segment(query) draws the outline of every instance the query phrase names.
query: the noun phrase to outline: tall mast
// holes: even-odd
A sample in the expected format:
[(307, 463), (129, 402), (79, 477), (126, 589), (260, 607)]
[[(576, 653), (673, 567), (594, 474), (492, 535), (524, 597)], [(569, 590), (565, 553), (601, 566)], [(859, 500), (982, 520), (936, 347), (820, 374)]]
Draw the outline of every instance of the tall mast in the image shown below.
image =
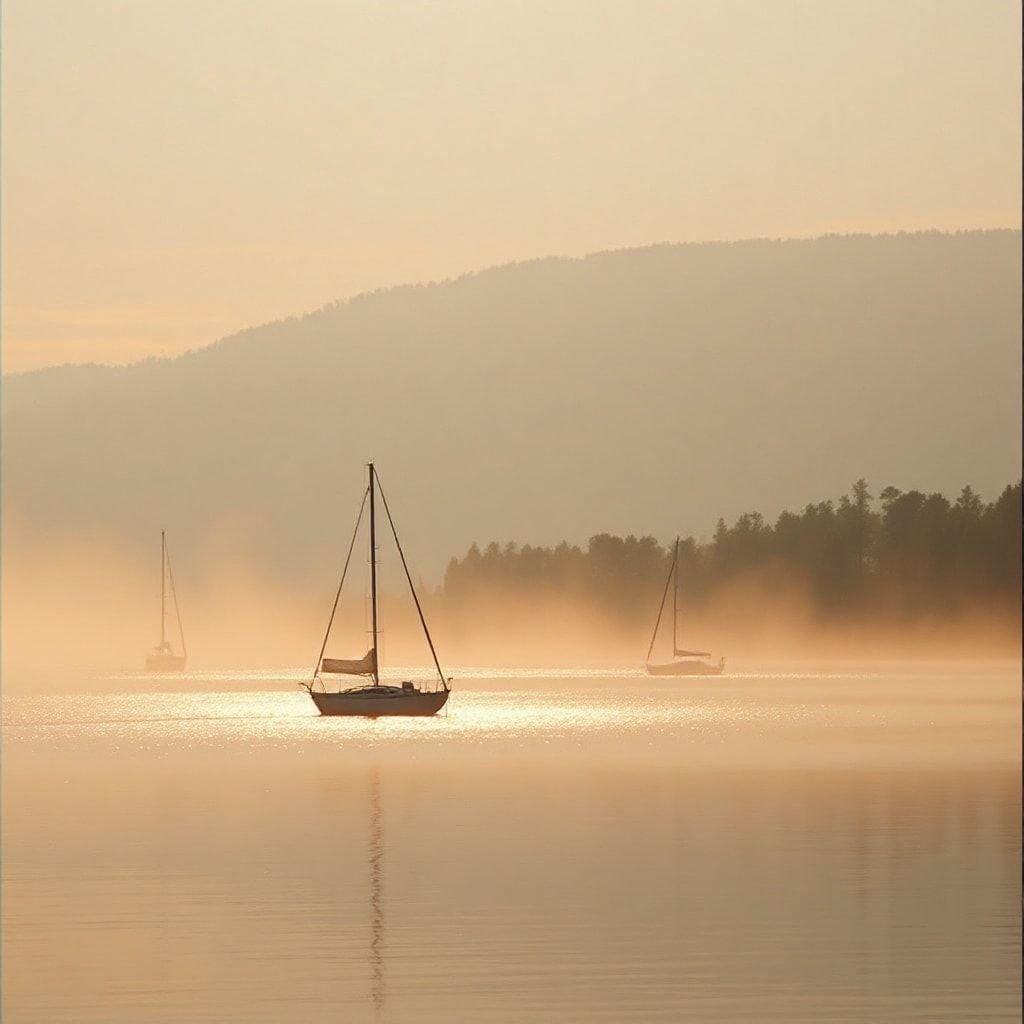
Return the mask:
[(678, 555), (679, 539), (677, 535), (675, 542), (673, 566), (674, 564), (674, 570), (673, 611), (673, 658), (678, 648), (677, 633), (678, 585), (679, 574), (678, 571)]
[(368, 464), (369, 478), (369, 506), (370, 510), (369, 519), (371, 574), (372, 641), (372, 647), (374, 655), (374, 668), (373, 675), (375, 684), (379, 682), (379, 671), (377, 661), (378, 632), (376, 560), (375, 525), (375, 474), (373, 462)]
[(166, 554), (165, 531), (161, 530), (161, 630), (160, 643), (161, 649), (165, 644), (166, 591)]

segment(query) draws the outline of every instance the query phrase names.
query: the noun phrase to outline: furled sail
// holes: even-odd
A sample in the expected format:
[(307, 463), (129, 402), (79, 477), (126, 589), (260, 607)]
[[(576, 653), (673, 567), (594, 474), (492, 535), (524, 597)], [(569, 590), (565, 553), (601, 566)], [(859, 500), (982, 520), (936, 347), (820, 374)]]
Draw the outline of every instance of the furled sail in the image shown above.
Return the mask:
[(679, 657), (710, 657), (710, 652), (704, 651), (700, 651), (682, 650), (674, 647), (674, 656)]
[(375, 648), (371, 648), (363, 658), (358, 660), (349, 660), (329, 658), (323, 658), (321, 671), (325, 673), (357, 675), (373, 675), (377, 672), (376, 652)]

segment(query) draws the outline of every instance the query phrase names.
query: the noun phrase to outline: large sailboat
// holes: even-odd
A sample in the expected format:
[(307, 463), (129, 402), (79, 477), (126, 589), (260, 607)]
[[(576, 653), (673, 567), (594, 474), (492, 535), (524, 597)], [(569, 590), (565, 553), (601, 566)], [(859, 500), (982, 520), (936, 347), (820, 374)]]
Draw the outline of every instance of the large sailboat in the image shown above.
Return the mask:
[[(443, 674), (406, 561), (389, 508), (373, 463), (368, 464), (368, 479), (329, 621), (311, 681), (304, 684), (321, 715), (370, 717), (395, 716), (428, 716), (436, 714), (448, 701), (451, 680)], [(379, 493), (409, 587), (437, 673), (437, 681), (432, 684), (404, 681), (399, 685), (381, 684), (378, 657), (378, 567), (376, 537), (376, 499)], [(350, 660), (324, 657), (358, 532), (367, 503), (369, 508), (371, 647), (362, 658)], [(324, 675), (346, 675), (366, 677), (369, 681), (361, 685), (335, 691), (327, 690)]]
[[(146, 658), (146, 667), (148, 671), (170, 672), (185, 670), (187, 654), (180, 613), (166, 541), (165, 531), (161, 531), (161, 601), (160, 624), (160, 642)], [(175, 653), (174, 649), (167, 637), (166, 621), (167, 617), (167, 588), (168, 580), (176, 618), (181, 648), (181, 654)]]
[[(718, 675), (722, 673), (725, 662), (723, 657), (714, 665), (700, 659), (710, 657), (710, 652), (680, 649), (678, 645), (679, 619), (678, 611), (679, 581), (679, 538), (675, 541), (673, 558), (647, 655), (645, 669), (650, 676), (699, 676)], [(672, 646), (674, 659), (683, 659), (661, 664), (652, 664), (651, 660), (670, 586), (673, 588), (672, 627)]]

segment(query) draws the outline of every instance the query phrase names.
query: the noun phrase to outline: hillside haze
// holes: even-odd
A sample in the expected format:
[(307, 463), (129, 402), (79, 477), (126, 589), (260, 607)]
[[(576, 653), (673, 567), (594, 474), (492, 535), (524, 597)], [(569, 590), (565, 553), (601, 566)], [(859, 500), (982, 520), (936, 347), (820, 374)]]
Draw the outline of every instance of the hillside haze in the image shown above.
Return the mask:
[(660, 246), (503, 266), (451, 281), (372, 293), (293, 319), (253, 328), (175, 359), (118, 367), (65, 367), (6, 378), (4, 403), (5, 513), (17, 534), (98, 536), (135, 552), (150, 552), (163, 525), (171, 532), (180, 575), (187, 579), (223, 551), (243, 555), (282, 580), (330, 580), (348, 539), (370, 458), (375, 459), (414, 567), (435, 582), (448, 558), (473, 542), (505, 538), (533, 544), (585, 539), (594, 532), (710, 535), (717, 519), (755, 508), (770, 516), (867, 477), (876, 493), (887, 483), (954, 492), (967, 481), (988, 497), (1020, 473), (1020, 231), (990, 231)]

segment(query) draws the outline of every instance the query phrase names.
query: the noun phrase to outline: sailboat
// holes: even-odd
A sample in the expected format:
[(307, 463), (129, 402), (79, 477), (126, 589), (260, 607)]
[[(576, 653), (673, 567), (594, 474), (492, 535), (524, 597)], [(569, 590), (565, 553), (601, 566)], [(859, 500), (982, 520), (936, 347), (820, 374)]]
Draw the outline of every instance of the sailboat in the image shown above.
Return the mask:
[[(678, 536), (675, 542), (673, 558), (647, 655), (645, 668), (649, 675), (660, 676), (704, 676), (721, 674), (725, 664), (724, 658), (720, 658), (716, 665), (699, 659), (710, 657), (710, 652), (680, 649), (678, 645), (679, 545)], [(652, 664), (651, 659), (670, 585), (673, 586), (672, 631), (673, 657), (678, 660), (662, 664)]]
[[(373, 462), (368, 464), (368, 479), (329, 621), (311, 681), (304, 684), (321, 716), (355, 716), (375, 718), (385, 716), (428, 716), (436, 714), (448, 701), (451, 681), (442, 672), (394, 523)], [(379, 493), (416, 609), (437, 671), (438, 681), (432, 686), (405, 680), (398, 686), (381, 684), (377, 652), (379, 632), (378, 615), (376, 525), (376, 499)], [(350, 660), (324, 657), (359, 528), (367, 503), (369, 508), (371, 647), (362, 658)], [(329, 691), (323, 679), (324, 675), (346, 675), (367, 677), (369, 682), (351, 688)]]
[[(161, 530), (161, 593), (160, 642), (146, 658), (146, 670), (162, 672), (181, 671), (186, 667), (187, 654), (180, 613), (166, 541), (165, 531)], [(182, 653), (177, 655), (167, 637), (166, 623), (167, 611), (167, 584), (169, 580), (170, 591), (176, 617)]]

